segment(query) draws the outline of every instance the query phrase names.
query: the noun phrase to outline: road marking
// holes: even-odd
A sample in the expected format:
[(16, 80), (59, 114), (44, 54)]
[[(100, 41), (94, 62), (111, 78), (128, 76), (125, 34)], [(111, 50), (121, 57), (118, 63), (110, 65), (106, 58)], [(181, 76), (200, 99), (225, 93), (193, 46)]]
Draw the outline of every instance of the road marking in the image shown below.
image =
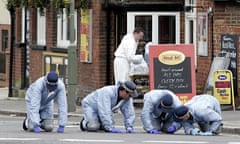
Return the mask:
[(0, 138), (0, 141), (31, 141), (40, 140), (40, 138)]
[(240, 142), (230, 142), (227, 144), (240, 144)]
[(173, 144), (171, 143), (185, 144), (189, 143), (190, 144), (204, 144), (209, 142), (200, 141), (198, 142), (194, 141), (196, 142), (190, 141), (143, 141), (141, 142), (150, 143), (169, 143)]
[(83, 139), (60, 139), (59, 141), (75, 142), (102, 142), (117, 143), (121, 143), (125, 141), (121, 140), (97, 140)]

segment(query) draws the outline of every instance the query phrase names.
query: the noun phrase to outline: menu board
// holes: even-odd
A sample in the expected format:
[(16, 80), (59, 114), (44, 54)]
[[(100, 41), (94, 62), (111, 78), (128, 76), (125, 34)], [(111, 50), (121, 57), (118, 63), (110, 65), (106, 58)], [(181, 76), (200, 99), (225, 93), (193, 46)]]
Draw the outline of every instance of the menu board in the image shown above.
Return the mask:
[(154, 45), (150, 46), (150, 89), (167, 89), (173, 91), (180, 99), (183, 103), (190, 99), (192, 96), (196, 95), (196, 87), (195, 76), (194, 53), (194, 49), (193, 45), (187, 45), (181, 44), (179, 45)]
[(238, 35), (224, 34), (222, 35), (221, 36), (221, 51), (225, 53), (228, 53), (230, 58), (230, 63), (229, 70), (231, 70), (233, 77), (234, 94), (237, 95), (238, 95), (238, 81), (237, 74), (238, 76), (237, 71), (238, 71), (237, 69), (238, 59), (237, 61), (238, 57)]

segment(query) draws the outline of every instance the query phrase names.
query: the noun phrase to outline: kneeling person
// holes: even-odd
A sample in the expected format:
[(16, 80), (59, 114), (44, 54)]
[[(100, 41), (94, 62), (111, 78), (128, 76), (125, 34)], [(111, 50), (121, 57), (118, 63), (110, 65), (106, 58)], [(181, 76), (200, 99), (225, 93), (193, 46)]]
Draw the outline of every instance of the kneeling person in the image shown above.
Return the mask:
[(58, 79), (58, 75), (54, 72), (49, 72), (47, 75), (40, 78), (33, 83), (31, 84), (26, 93), (25, 101), (26, 101), (27, 116), (25, 119), (23, 123), (23, 129), (25, 130), (32, 131), (38, 133), (43, 129), (44, 130), (48, 132), (52, 131), (54, 126), (53, 124), (53, 120), (54, 106), (53, 108), (54, 103), (54, 99), (55, 99), (58, 106), (58, 122), (59, 126), (57, 130), (57, 132), (62, 133), (64, 132), (64, 127), (67, 123), (67, 103), (65, 87), (64, 83), (60, 80)]
[(114, 127), (114, 124), (113, 113), (116, 112), (119, 108), (122, 113), (124, 118), (124, 122), (127, 134), (128, 133), (130, 133), (135, 132), (133, 128), (134, 123), (135, 119), (135, 114), (132, 97), (137, 95), (136, 90), (136, 86), (133, 82), (129, 81), (125, 81), (127, 82), (120, 82), (116, 85), (105, 86), (94, 91), (85, 97), (82, 101), (82, 106), (84, 114), (84, 116), (80, 124), (80, 128), (84, 131), (90, 131), (105, 130), (106, 132), (119, 133), (123, 132), (119, 129)]
[(144, 96), (144, 105), (141, 114), (141, 120), (145, 131), (152, 134), (157, 134), (161, 131), (168, 133), (173, 133), (177, 130), (173, 128), (175, 127), (169, 127), (172, 125), (173, 121), (173, 110), (177, 107), (181, 105), (181, 102), (177, 96), (172, 92), (168, 90), (150, 90), (152, 91), (146, 93)]
[[(216, 135), (220, 133), (222, 128), (222, 122), (221, 109), (219, 101), (213, 96), (205, 94), (201, 95), (199, 95), (195, 96), (184, 105), (179, 107), (175, 109), (174, 114), (175, 121), (181, 123), (185, 131), (185, 134), (190, 135), (198, 135), (209, 136)], [(198, 124), (199, 128), (194, 125), (195, 123)]]

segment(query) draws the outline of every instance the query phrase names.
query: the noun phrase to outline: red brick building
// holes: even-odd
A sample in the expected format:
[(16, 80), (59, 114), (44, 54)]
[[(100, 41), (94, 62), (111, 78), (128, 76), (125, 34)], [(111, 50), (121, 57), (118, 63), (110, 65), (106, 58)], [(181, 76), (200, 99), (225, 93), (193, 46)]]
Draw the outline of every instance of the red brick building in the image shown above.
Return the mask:
[[(135, 26), (142, 26), (145, 30), (145, 39), (151, 41), (156, 44), (164, 44), (168, 43), (175, 44), (193, 44), (195, 48), (196, 64), (196, 81), (198, 92), (203, 94), (213, 59), (221, 50), (221, 42), (222, 38), (225, 34), (236, 35), (240, 34), (240, 18), (239, 20), (240, 3), (236, 0), (195, 0), (153, 0), (149, 1), (139, 0), (124, 1), (116, 0), (90, 0), (89, 5), (90, 10), (85, 13), (79, 10), (75, 12), (76, 23), (74, 24), (76, 41), (75, 42), (77, 50), (77, 95), (82, 98), (91, 91), (105, 85), (114, 83), (113, 70), (113, 66), (114, 52), (120, 42), (121, 38), (127, 33), (132, 31)], [(18, 8), (16, 19), (16, 42), (21, 44), (15, 47), (14, 59), (14, 88), (21, 89), (26, 86), (26, 83), (22, 83), (23, 79), (26, 74), (25, 67), (21, 66), (27, 63), (23, 59), (29, 55), (29, 82), (32, 82), (45, 73), (50, 70), (57, 70), (63, 79), (67, 83), (69, 73), (66, 71), (69, 64), (67, 58), (69, 42), (67, 14), (58, 14), (53, 7), (48, 7), (45, 11), (45, 16), (41, 15), (37, 9), (29, 9), (25, 22), (27, 22), (29, 27), (27, 33), (23, 28), (23, 11)], [(22, 37), (24, 32), (26, 32), (27, 38), (27, 53), (24, 51), (25, 44)], [(235, 97), (238, 105), (240, 104), (240, 100), (238, 92)], [(237, 37), (237, 51), (239, 51), (239, 37)], [(239, 76), (238, 63), (237, 64), (237, 71), (235, 78)], [(236, 92), (239, 91), (239, 84), (237, 85)], [(81, 5), (76, 5), (77, 9)], [(83, 31), (84, 27), (88, 30)], [(236, 79), (238, 84), (240, 80)]]

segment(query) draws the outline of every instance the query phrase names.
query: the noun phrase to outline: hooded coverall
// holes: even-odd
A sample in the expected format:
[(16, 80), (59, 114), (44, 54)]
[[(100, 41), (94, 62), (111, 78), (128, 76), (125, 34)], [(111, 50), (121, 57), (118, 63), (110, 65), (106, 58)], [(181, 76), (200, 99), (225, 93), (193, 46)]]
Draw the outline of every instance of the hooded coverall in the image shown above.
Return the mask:
[(67, 103), (65, 87), (64, 83), (60, 80), (58, 80), (57, 88), (53, 91), (49, 92), (46, 85), (46, 76), (43, 76), (30, 85), (26, 93), (25, 101), (26, 103), (27, 117), (28, 123), (27, 121), (28, 129), (28, 130), (32, 131), (34, 125), (39, 125), (39, 126), (47, 131), (52, 131), (53, 127), (53, 120), (54, 106), (53, 108), (54, 103), (54, 99), (55, 99), (58, 106), (58, 124), (64, 127), (67, 123), (68, 118), (67, 115)]
[[(168, 90), (151, 90), (151, 91), (145, 94), (144, 97), (144, 105), (141, 114), (141, 119), (143, 126), (144, 130), (148, 132), (154, 128), (159, 129), (157, 130), (162, 130), (163, 132), (167, 132), (168, 125), (169, 127), (173, 121), (173, 109), (181, 105), (181, 102), (177, 96), (172, 92)], [(160, 104), (161, 98), (166, 95), (167, 94), (168, 94), (172, 96), (173, 100), (172, 108), (167, 111), (167, 112), (162, 110), (159, 106)], [(162, 113), (166, 112), (166, 116), (162, 117), (161, 116)]]
[(133, 129), (135, 118), (135, 113), (133, 103), (133, 99), (131, 98), (125, 100), (121, 100), (118, 104), (117, 102), (118, 98), (118, 89), (120, 85), (120, 83), (116, 84), (118, 85), (106, 86), (105, 86), (101, 88), (94, 91), (85, 97), (82, 101), (82, 106), (84, 114), (84, 122), (82, 123), (88, 123), (87, 128), (85, 129), (98, 130), (100, 127), (100, 125), (107, 131), (114, 127), (113, 112), (117, 110), (119, 108), (122, 113), (124, 117), (124, 121), (125, 127), (126, 129), (131, 128)]
[(221, 110), (220, 104), (218, 100), (214, 97), (210, 95), (204, 94), (203, 95), (199, 95), (195, 96), (188, 102), (184, 105), (188, 107), (190, 112), (193, 118), (185, 122), (183, 122), (183, 126), (186, 134), (190, 134), (190, 132), (194, 127), (194, 123), (198, 123), (198, 124), (200, 127), (201, 131), (205, 132), (207, 131), (215, 133), (219, 133), (220, 127), (222, 123)]
[(131, 60), (134, 55), (135, 55), (138, 43), (139, 42), (135, 40), (133, 33), (132, 33), (124, 36), (120, 44), (114, 54), (115, 55), (114, 64), (114, 70), (115, 84), (116, 84), (120, 81), (122, 82), (128, 80), (129, 80), (130, 66)]

